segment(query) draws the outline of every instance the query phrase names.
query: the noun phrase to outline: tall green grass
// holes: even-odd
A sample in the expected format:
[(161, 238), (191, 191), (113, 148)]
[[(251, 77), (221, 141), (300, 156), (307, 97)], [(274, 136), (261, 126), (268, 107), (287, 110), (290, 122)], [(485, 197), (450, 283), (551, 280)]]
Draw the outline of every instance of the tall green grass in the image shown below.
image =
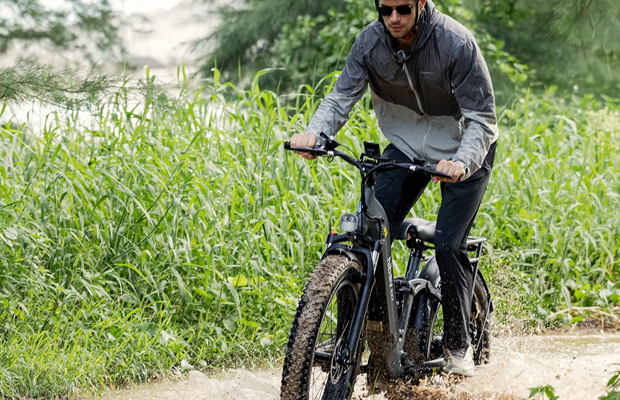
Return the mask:
[[(247, 91), (219, 81), (217, 73), (198, 90), (183, 89), (167, 97), (159, 93), (136, 105), (129, 89), (121, 90), (95, 113), (94, 124), (84, 126), (77, 112), (52, 114), (40, 135), (14, 123), (2, 127), (0, 145), (0, 396), (11, 398), (65, 396), (130, 382), (142, 382), (181, 367), (182, 360), (199, 369), (252, 364), (277, 359), (282, 353), (296, 301), (306, 277), (319, 259), (326, 233), (336, 228), (340, 212), (355, 209), (358, 186), (357, 172), (338, 160), (309, 162), (282, 149), (282, 142), (304, 127), (335, 76), (329, 77), (315, 89), (304, 85), (296, 95), (281, 97), (257, 87), (258, 76)], [(474, 230), (491, 238), (489, 269), (508, 269), (519, 277), (522, 289), (530, 298), (539, 299), (542, 313), (558, 311), (571, 305), (614, 307), (618, 300), (618, 228), (619, 224), (618, 183), (619, 106), (611, 102), (602, 105), (587, 97), (559, 100), (550, 93), (527, 97), (500, 112), (501, 132), (495, 172)], [(339, 138), (342, 144), (358, 152), (364, 139), (383, 142), (368, 97), (363, 98)], [(432, 219), (440, 200), (436, 186), (416, 205), (415, 214)]]
[(620, 120), (618, 104), (610, 101), (603, 106), (589, 96), (558, 99), (551, 92), (538, 96), (528, 94), (511, 108), (501, 111), (502, 133), (499, 143), (500, 149), (493, 178), (477, 226), (479, 230), (493, 239), (494, 248), (503, 250), (513, 268), (522, 273), (523, 287), (537, 299), (539, 313), (544, 315), (551, 311), (570, 310), (573, 306), (613, 308), (620, 302), (618, 279), (620, 275), (620, 229), (618, 224), (620, 217), (620, 156), (617, 150), (620, 142)]

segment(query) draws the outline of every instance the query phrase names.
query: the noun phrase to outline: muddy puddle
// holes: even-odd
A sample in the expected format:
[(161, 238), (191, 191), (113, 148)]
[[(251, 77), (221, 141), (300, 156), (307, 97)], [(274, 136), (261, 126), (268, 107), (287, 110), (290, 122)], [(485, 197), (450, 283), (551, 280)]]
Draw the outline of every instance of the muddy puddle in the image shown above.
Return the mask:
[[(462, 379), (441, 375), (429, 378), (418, 387), (400, 382), (394, 386), (390, 395), (369, 393), (359, 382), (353, 399), (399, 400), (433, 399), (494, 399), (499, 400), (528, 398), (529, 388), (551, 384), (561, 400), (593, 400), (604, 394), (606, 384), (616, 370), (620, 370), (620, 333), (606, 333), (591, 331), (586, 332), (531, 336), (519, 336), (494, 338), (491, 363), (477, 368), (475, 377)], [(181, 382), (168, 380), (131, 389), (110, 392), (103, 395), (103, 400), (279, 400), (280, 371), (275, 369), (258, 371), (232, 370), (213, 378), (192, 370)], [(359, 377), (358, 382), (365, 381), (364, 377)]]

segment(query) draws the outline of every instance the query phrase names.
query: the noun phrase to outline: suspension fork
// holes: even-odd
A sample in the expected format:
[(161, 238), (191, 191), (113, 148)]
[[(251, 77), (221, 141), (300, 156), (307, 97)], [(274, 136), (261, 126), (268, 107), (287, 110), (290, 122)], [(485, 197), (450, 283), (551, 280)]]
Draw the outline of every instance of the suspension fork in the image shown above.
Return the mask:
[[(388, 315), (390, 337), (391, 341), (385, 345), (389, 347), (389, 352), (387, 362), (392, 377), (397, 377), (402, 375), (404, 371), (404, 366), (402, 363), (402, 345), (399, 345), (399, 318), (396, 303), (391, 258), (391, 250), (389, 246), (385, 246), (383, 242), (378, 241), (374, 243), (372, 253), (372, 268), (368, 268), (366, 276), (363, 282), (362, 291), (354, 316), (352, 323), (352, 327), (348, 337), (346, 349), (338, 357), (337, 361), (348, 367), (352, 365), (366, 315), (371, 294), (375, 281), (375, 273), (379, 265), (379, 259), (382, 259), (380, 275), (376, 277), (384, 285), (386, 306), (386, 311)], [(386, 241), (389, 243), (389, 237)]]
[[(391, 377), (396, 378), (403, 375), (404, 371), (404, 366), (402, 362), (402, 346), (399, 342), (399, 315), (397, 306), (396, 295), (393, 273), (393, 267), (391, 257), (391, 250), (390, 246), (384, 244), (381, 254), (382, 262), (377, 266), (378, 270), (376, 275), (377, 285), (377, 301), (380, 302), (379, 307), (381, 309), (385, 344), (385, 363)], [(391, 243), (388, 236), (385, 240), (386, 243)]]
[(371, 254), (371, 263), (366, 270), (366, 274), (363, 281), (360, 299), (356, 308), (347, 340), (347, 345), (345, 351), (338, 356), (338, 361), (349, 367), (353, 365), (355, 354), (364, 323), (372, 290), (375, 282), (375, 274), (382, 246), (380, 241), (375, 241)]

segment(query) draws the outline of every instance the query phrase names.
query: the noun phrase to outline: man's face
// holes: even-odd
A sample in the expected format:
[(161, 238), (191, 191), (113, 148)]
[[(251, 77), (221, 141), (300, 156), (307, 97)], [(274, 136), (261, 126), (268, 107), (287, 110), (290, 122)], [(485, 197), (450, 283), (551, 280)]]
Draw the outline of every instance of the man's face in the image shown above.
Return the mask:
[[(380, 3), (381, 6), (389, 7), (406, 6), (411, 6), (410, 13), (407, 15), (402, 15), (397, 12), (396, 9), (392, 9), (391, 15), (382, 17), (385, 24), (392, 36), (397, 39), (402, 39), (413, 30), (413, 28), (416, 22), (416, 15), (419, 15), (419, 9), (416, 13), (416, 8), (418, 2), (414, 0), (382, 0)], [(419, 0), (419, 7), (423, 7), (426, 0)]]

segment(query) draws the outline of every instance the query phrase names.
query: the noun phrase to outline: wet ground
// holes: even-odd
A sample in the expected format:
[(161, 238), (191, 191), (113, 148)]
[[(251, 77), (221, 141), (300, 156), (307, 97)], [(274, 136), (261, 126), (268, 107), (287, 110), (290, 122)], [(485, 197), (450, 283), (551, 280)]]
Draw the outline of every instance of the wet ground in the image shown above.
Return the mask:
[[(356, 385), (355, 399), (397, 400), (430, 399), (494, 399), (498, 400), (527, 398), (531, 387), (551, 385), (561, 400), (593, 400), (604, 394), (606, 385), (615, 371), (620, 370), (620, 333), (590, 331), (534, 336), (516, 336), (497, 338), (493, 341), (492, 360), (488, 365), (477, 367), (475, 377), (462, 379), (440, 375), (430, 378), (419, 387), (401, 383), (393, 388), (391, 395), (372, 395), (360, 384)], [(279, 399), (280, 370), (264, 370), (260, 371), (230, 370), (216, 377), (209, 377), (197, 371), (191, 371), (185, 380), (174, 382), (169, 380), (132, 389), (111, 392), (104, 395), (103, 400), (273, 400)], [(358, 382), (365, 380), (359, 377)]]

